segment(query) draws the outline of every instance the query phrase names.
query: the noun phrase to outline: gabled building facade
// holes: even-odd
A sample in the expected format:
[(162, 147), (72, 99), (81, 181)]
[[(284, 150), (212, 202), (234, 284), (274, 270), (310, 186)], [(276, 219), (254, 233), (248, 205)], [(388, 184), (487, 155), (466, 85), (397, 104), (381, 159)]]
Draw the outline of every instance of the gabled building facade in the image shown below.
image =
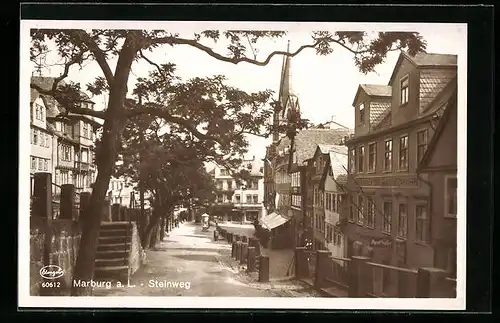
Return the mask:
[[(32, 98), (36, 98), (33, 102), (34, 115), (36, 120), (34, 126), (44, 126), (46, 130), (44, 136), (52, 134), (51, 144), (47, 144), (47, 139), (44, 145), (47, 151), (50, 146), (51, 166), (43, 167), (43, 171), (52, 173), (56, 200), (60, 190), (60, 185), (67, 184), (74, 184), (77, 192), (90, 191), (92, 184), (95, 180), (96, 170), (93, 153), (95, 137), (95, 130), (101, 125), (94, 118), (86, 116), (73, 114), (62, 114), (64, 109), (53, 97), (42, 95), (32, 89)], [(45, 89), (51, 89), (54, 80), (52, 77), (32, 76), (31, 82)], [(34, 146), (35, 139), (39, 146), (41, 138), (40, 129), (32, 130), (32, 153), (37, 154), (38, 148)], [(80, 103), (83, 107), (94, 109), (94, 104), (83, 91), (81, 95), (83, 99)], [(36, 109), (40, 107), (42, 102), (44, 103), (43, 118)], [(60, 84), (65, 85), (61, 80)]]
[[(430, 234), (432, 230), (429, 213), (432, 196), (425, 176), (418, 173), (417, 169), (427, 150), (428, 145), (447, 106), (456, 94), (456, 77), (457, 59), (456, 55), (420, 53), (415, 56), (401, 53), (389, 82), (388, 86), (374, 85), (359, 85), (353, 104), (355, 111), (355, 134), (346, 143), (349, 150), (349, 164), (346, 188), (348, 192), (347, 205), (341, 217), (347, 239), (347, 256), (364, 255), (379, 263), (409, 268), (434, 266), (434, 249)], [(397, 277), (393, 275), (383, 279), (390, 283), (384, 284), (389, 290), (397, 288)]]
[[(438, 268), (444, 269), (450, 272), (451, 276), (456, 277), (457, 255), (457, 235), (458, 197), (457, 192), (458, 188), (457, 159), (457, 108), (456, 93), (455, 93), (445, 111), (436, 129), (435, 133), (423, 158), (417, 170), (418, 173), (426, 176), (431, 189), (431, 193), (429, 206), (430, 216), (430, 225), (432, 229), (429, 234), (434, 250), (434, 266)], [(417, 225), (421, 225), (417, 221)]]
[(47, 114), (47, 105), (43, 97), (39, 95), (37, 91), (31, 89), (30, 94), (30, 139), (31, 148), (30, 159), (30, 173), (41, 172), (52, 172), (54, 160), (53, 155), (54, 136), (46, 120)]
[[(326, 156), (326, 161), (320, 183), (320, 192), (324, 193), (325, 239), (325, 249), (329, 250), (334, 257), (346, 258), (346, 239), (341, 229), (340, 220), (340, 216), (341, 206), (347, 196), (347, 192), (345, 188), (347, 171), (347, 147), (338, 145), (323, 148), (323, 150), (328, 150), (328, 154), (322, 158), (324, 160)], [(345, 262), (339, 261), (340, 266)]]
[(215, 186), (218, 192), (215, 205), (213, 208), (216, 216), (228, 221), (235, 221), (252, 222), (262, 217), (264, 208), (263, 202), (264, 198), (264, 166), (262, 161), (254, 158), (242, 161), (241, 169), (248, 171), (250, 177), (248, 180), (241, 182), (235, 179), (225, 167), (215, 166), (210, 173), (213, 177), (215, 182)]

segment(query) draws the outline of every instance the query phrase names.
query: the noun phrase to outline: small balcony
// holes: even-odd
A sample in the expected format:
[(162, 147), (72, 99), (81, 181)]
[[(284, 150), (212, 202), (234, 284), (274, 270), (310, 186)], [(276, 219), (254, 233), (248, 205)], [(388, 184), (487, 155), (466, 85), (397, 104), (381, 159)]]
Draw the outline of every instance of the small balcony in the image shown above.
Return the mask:
[(75, 168), (79, 171), (88, 171), (92, 168), (91, 167), (90, 163), (86, 162), (79, 161), (75, 161)]

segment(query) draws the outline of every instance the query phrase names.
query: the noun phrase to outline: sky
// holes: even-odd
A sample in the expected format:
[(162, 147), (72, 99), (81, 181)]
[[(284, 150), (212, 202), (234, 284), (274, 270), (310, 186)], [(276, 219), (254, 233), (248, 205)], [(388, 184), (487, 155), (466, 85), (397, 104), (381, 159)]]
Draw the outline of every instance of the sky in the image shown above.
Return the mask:
[[(316, 124), (324, 122), (332, 119), (350, 128), (354, 128), (354, 110), (352, 102), (359, 84), (387, 84), (397, 60), (399, 53), (395, 52), (389, 54), (385, 62), (376, 67), (375, 72), (364, 75), (355, 68), (352, 54), (339, 46), (334, 46), (334, 52), (327, 56), (318, 56), (313, 49), (306, 49), (292, 59), (292, 86), (299, 99), (303, 117)], [(253, 46), (258, 49), (257, 60), (264, 60), (273, 50), (286, 50), (288, 41), (290, 41), (290, 51), (295, 51), (300, 45), (312, 43), (310, 32), (316, 30), (415, 31), (420, 33), (427, 42), (427, 53), (462, 54), (466, 45), (466, 29), (463, 25), (447, 24), (378, 24), (374, 24), (296, 23), (292, 24), (274, 23), (267, 25), (260, 23), (248, 23), (238, 26), (231, 22), (206, 23), (198, 22), (170, 22), (160, 23), (150, 27), (167, 29), (179, 33), (183, 37), (189, 38), (193, 33), (208, 29), (246, 29), (287, 30), (287, 35), (280, 39), (262, 41)], [(250, 92), (270, 89), (275, 92), (274, 99), (278, 98), (279, 85), (281, 73), (282, 57), (276, 55), (267, 66), (257, 66), (246, 63), (235, 64), (219, 61), (195, 48), (180, 45), (173, 47), (161, 47), (150, 53), (144, 53), (148, 58), (159, 64), (168, 62), (177, 64), (176, 74), (184, 79), (222, 74), (226, 76), (228, 84)], [(97, 76), (103, 76), (100, 69), (94, 61), (88, 64), (81, 70), (76, 67), (70, 70), (68, 79), (85, 85)], [(264, 158), (265, 147), (271, 140), (249, 135), (250, 148), (247, 157)], [(136, 77), (145, 77), (153, 67), (146, 62), (142, 61), (133, 65), (128, 89), (133, 89)], [(223, 40), (215, 44), (211, 41), (202, 41), (205, 45), (209, 45), (216, 51), (222, 54), (228, 54)], [(56, 76), (61, 73), (61, 68), (54, 67), (49, 70), (44, 70), (43, 75)], [(105, 97), (93, 97), (97, 109), (103, 109)], [(73, 28), (89, 28), (88, 25), (77, 26), (82, 22), (74, 24)], [(119, 26), (107, 24), (106, 28), (118, 28), (124, 26)], [(152, 22), (148, 22), (141, 28), (148, 29)], [(48, 61), (57, 59), (57, 55), (51, 55)], [(111, 61), (110, 64), (113, 71), (115, 62)]]

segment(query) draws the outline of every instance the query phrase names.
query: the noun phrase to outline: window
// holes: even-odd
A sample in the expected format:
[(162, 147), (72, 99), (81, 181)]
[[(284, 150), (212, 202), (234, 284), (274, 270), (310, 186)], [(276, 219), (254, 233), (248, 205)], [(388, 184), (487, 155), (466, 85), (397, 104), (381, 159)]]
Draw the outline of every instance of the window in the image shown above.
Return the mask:
[(408, 237), (407, 236), (407, 205), (405, 204), (399, 204), (399, 208), (398, 227), (398, 236), (404, 238)]
[(357, 219), (358, 223), (363, 224), (364, 222), (364, 200), (362, 196), (358, 196), (358, 203), (357, 207), (358, 209), (358, 214)]
[(38, 170), (43, 171), (44, 167), (44, 163), (43, 159), (40, 159), (39, 157), (38, 162)]
[(69, 184), (69, 172), (67, 171), (61, 171), (61, 184)]
[(235, 201), (238, 203), (240, 203), (240, 196), (241, 195), (237, 194), (235, 196)]
[(37, 145), (39, 141), (38, 138), (39, 140), (39, 131), (35, 129), (33, 133), (33, 144)]
[(35, 104), (35, 113), (36, 119), (43, 121), (44, 119), (44, 107), (38, 104)]
[(387, 233), (391, 233), (392, 225), (391, 227), (392, 221), (392, 201), (385, 201), (383, 204), (383, 231)]
[(341, 234), (340, 230), (336, 227), (334, 227), (333, 232), (333, 241), (336, 246), (341, 246)]
[(31, 170), (34, 170), (32, 171), (36, 170), (36, 163), (37, 165), (36, 161), (36, 157), (31, 157)]
[(364, 170), (364, 146), (360, 146), (359, 148), (358, 146), (358, 172), (363, 172)]
[(88, 150), (84, 149), (86, 150), (82, 150), (82, 156), (81, 161), (87, 163), (89, 161), (88, 154)]
[(351, 149), (349, 155), (349, 172), (351, 173), (355, 173), (356, 153), (355, 149)]
[(82, 122), (83, 130), (83, 137), (88, 138), (90, 138), (89, 124), (85, 122)]
[(349, 207), (349, 212), (348, 217), (349, 215), (348, 221), (354, 222), (355, 207), (353, 202), (353, 198), (351, 196), (349, 202), (350, 202)]
[(48, 171), (49, 169), (49, 160), (44, 160), (44, 171)]
[(407, 170), (408, 168), (408, 137), (407, 135), (400, 138), (399, 149), (399, 169), (402, 170)]
[(422, 242), (428, 242), (429, 240), (429, 232), (430, 234), (429, 225), (429, 221), (427, 209), (427, 204), (418, 204), (420, 205), (416, 205), (415, 213), (416, 221), (416, 240)]
[(365, 112), (364, 105), (362, 102), (359, 106), (359, 110), (360, 124), (364, 124), (365, 120)]
[(427, 129), (417, 132), (417, 159), (419, 164), (425, 153), (427, 147), (428, 141), (428, 133)]
[(227, 169), (220, 169), (220, 175), (222, 176), (226, 176), (228, 174)]
[(251, 204), (252, 202), (252, 196), (250, 195), (246, 195), (246, 202), (247, 204)]
[(331, 200), (331, 211), (333, 212), (337, 212), (336, 201), (336, 195), (332, 193), (330, 196)]
[(62, 126), (61, 122), (57, 121), (59, 122), (56, 122), (56, 130), (58, 131), (62, 131)]
[(47, 133), (46, 136), (46, 147), (48, 148), (50, 147), (51, 135), (50, 137)]
[(258, 204), (258, 195), (253, 195), (253, 204)]
[(401, 105), (408, 103), (409, 99), (409, 80), (408, 76), (405, 76), (405, 77), (401, 79), (401, 95), (400, 99), (401, 101)]
[(375, 205), (372, 197), (368, 197), (367, 200), (367, 212), (366, 225), (371, 228), (374, 228), (374, 221), (375, 209)]
[(369, 145), (369, 158), (368, 163), (369, 163), (368, 167), (368, 171), (371, 172), (375, 172), (376, 166), (376, 153), (377, 145), (376, 143), (372, 143), (370, 144)]
[(392, 139), (388, 139), (390, 140), (386, 140), (384, 144), (384, 171), (391, 171), (392, 167)]
[(457, 180), (456, 176), (449, 176), (445, 178), (445, 216), (452, 217), (456, 217), (457, 215)]
[(67, 161), (71, 161), (71, 153), (72, 151), (70, 146), (65, 145), (61, 145), (62, 154), (61, 155), (61, 160)]

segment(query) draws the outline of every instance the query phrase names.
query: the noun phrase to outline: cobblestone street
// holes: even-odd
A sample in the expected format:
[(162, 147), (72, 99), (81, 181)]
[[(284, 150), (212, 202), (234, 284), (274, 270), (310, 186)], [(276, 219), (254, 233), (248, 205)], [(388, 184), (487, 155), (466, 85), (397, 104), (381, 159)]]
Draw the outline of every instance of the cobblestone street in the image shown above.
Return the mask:
[(159, 245), (156, 249), (147, 251), (147, 261), (131, 278), (130, 285), (119, 288), (94, 288), (94, 296), (213, 296), (280, 297), (319, 297), (319, 295), (308, 287), (298, 282), (284, 279), (280, 280), (272, 280), (268, 283), (259, 283), (255, 274), (249, 275), (231, 257), (231, 246), (225, 241), (213, 242), (213, 230), (202, 232), (200, 226), (193, 223), (185, 223), (176, 228)]

